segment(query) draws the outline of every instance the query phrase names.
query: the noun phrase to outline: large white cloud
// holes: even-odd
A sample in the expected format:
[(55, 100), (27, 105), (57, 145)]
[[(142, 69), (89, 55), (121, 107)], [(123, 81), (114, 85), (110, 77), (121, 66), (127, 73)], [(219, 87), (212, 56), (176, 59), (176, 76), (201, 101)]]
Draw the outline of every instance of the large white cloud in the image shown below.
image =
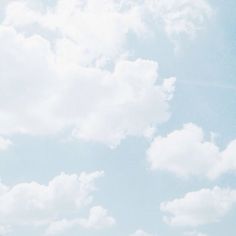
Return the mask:
[[(41, 1), (16, 0), (9, 3), (6, 8), (5, 18), (0, 28), (0, 61), (1, 65), (0, 78), (0, 135), (20, 133), (41, 134), (56, 133), (69, 128), (73, 130), (73, 135), (80, 138), (105, 143), (111, 146), (115, 146), (128, 135), (144, 136), (158, 124), (167, 120), (169, 116), (169, 102), (174, 92), (174, 79), (159, 81), (157, 70), (158, 63), (137, 58), (131, 60), (128, 44), (129, 32), (140, 38), (147, 36), (155, 31), (153, 24), (163, 24), (168, 34), (195, 31), (204, 23), (206, 16), (210, 15), (211, 9), (207, 2), (203, 0), (196, 4), (193, 0), (163, 1), (117, 1), (71, 0), (59, 0), (50, 5), (46, 5)], [(175, 15), (180, 11), (181, 15)], [(172, 29), (167, 25), (172, 25)]]
[(33, 36), (27, 37), (8, 27), (0, 27), (0, 49), (1, 55), (0, 60), (3, 68), (0, 72), (0, 134), (28, 133), (33, 134), (45, 134), (58, 132), (66, 128), (74, 128), (74, 136), (87, 140), (99, 141), (114, 147), (128, 135), (143, 135), (147, 129), (167, 120), (169, 116), (169, 107), (168, 103), (172, 96), (174, 89), (174, 78), (159, 81), (156, 62), (139, 59), (134, 61), (122, 60), (117, 62), (115, 68), (111, 71), (99, 68), (74, 65), (69, 63), (61, 65), (51, 47), (49, 42), (40, 36)]
[(195, 227), (201, 225), (218, 222), (223, 217), (236, 205), (236, 190), (228, 188), (215, 187), (212, 189), (202, 189), (198, 191), (194, 192), (189, 192), (182, 198), (175, 199), (171, 201), (167, 202), (163, 202), (160, 207), (162, 211), (169, 215), (167, 215), (164, 218), (165, 222), (173, 226), (186, 226)]
[(226, 172), (236, 170), (236, 158), (235, 160), (236, 140), (232, 141), (222, 152), (213, 140), (205, 140), (204, 133), (202, 129), (196, 125), (191, 123), (189, 124), (185, 124), (183, 128), (172, 132), (165, 137), (156, 137), (150, 146), (147, 152), (147, 156), (151, 169), (156, 170), (164, 170), (175, 173), (175, 174), (183, 177), (194, 176), (204, 176), (213, 179)]
[(95, 180), (103, 175), (103, 171), (96, 171), (98, 172), (86, 173), (84, 172), (79, 175), (74, 174), (70, 175), (64, 174), (59, 175), (52, 179), (47, 185), (43, 185), (36, 182), (26, 183), (20, 183), (12, 187), (1, 184), (0, 187), (0, 223), (2, 230), (11, 227), (29, 225), (51, 227), (51, 231), (55, 230), (55, 225), (53, 226), (54, 222), (73, 221), (80, 219), (80, 225), (89, 228), (101, 228), (113, 225), (116, 221), (107, 214), (107, 210), (99, 206), (91, 208), (89, 218), (85, 219), (81, 217), (81, 208), (87, 207), (92, 202), (93, 198), (92, 194), (96, 189), (94, 182)]

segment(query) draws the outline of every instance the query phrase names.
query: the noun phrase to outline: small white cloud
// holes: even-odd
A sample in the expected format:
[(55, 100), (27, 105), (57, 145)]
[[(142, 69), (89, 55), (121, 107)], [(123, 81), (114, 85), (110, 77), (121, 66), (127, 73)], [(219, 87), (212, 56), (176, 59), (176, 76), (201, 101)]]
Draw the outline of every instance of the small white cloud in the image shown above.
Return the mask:
[(153, 235), (146, 232), (140, 229), (138, 230), (134, 233), (129, 236), (153, 236)]
[(198, 191), (194, 192), (189, 192), (182, 198), (175, 199), (171, 201), (167, 202), (163, 202), (160, 207), (161, 211), (167, 214), (164, 218), (165, 222), (173, 226), (187, 226), (194, 227), (198, 226), (217, 222), (228, 213), (236, 204), (236, 190), (228, 188), (227, 189), (216, 187), (212, 189), (202, 189)]
[(165, 137), (156, 137), (147, 151), (147, 155), (148, 161), (152, 170), (165, 170), (174, 173), (179, 176), (185, 177), (192, 176), (203, 176), (213, 180), (222, 174), (229, 171), (236, 170), (236, 159), (234, 158), (236, 149), (236, 141), (232, 141), (226, 148), (225, 150), (221, 151), (219, 147), (211, 140), (205, 140), (204, 133), (202, 129), (196, 125), (191, 123), (189, 124), (185, 124), (183, 128), (172, 132)]
[(151, 1), (147, 0), (148, 1), (153, 11), (157, 11), (159, 13), (160, 17), (163, 21), (165, 30), (169, 37), (174, 38), (180, 34), (184, 34), (188, 35), (193, 36), (195, 35), (197, 31), (203, 28), (204, 24), (213, 14), (213, 10), (208, 1), (204, 0), (197, 0), (199, 1), (191, 0), (170, 0), (168, 1), (164, 0), (158, 1), (160, 0), (155, 0)]

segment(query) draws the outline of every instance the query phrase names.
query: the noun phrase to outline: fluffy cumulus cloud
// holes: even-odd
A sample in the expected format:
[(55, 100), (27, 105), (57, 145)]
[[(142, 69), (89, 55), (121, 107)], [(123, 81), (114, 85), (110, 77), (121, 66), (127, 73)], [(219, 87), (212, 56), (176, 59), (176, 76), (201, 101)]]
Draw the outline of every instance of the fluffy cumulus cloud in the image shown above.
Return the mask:
[(171, 201), (167, 202), (163, 202), (160, 207), (163, 212), (167, 214), (164, 218), (165, 222), (173, 226), (186, 226), (195, 227), (201, 225), (218, 222), (223, 217), (236, 205), (236, 190), (228, 188), (215, 187), (212, 189), (202, 189), (198, 191), (194, 192), (189, 192), (182, 198), (175, 199)]
[[(73, 129), (73, 135), (82, 139), (102, 142), (114, 147), (124, 138), (129, 135), (143, 135), (150, 127), (167, 120), (169, 116), (169, 107), (168, 102), (171, 98), (174, 90), (174, 78), (167, 79), (162, 81), (158, 78), (157, 62), (140, 59), (132, 60), (121, 58), (114, 64), (114, 69), (103, 69), (100, 62), (101, 57), (110, 57), (103, 48), (91, 56), (92, 60), (85, 63), (78, 60), (86, 58), (78, 51), (82, 50), (88, 56), (88, 50), (97, 51), (90, 45), (84, 45), (81, 40), (86, 44), (90, 41), (95, 42), (96, 35), (91, 35), (91, 33), (83, 34), (78, 30), (76, 31), (77, 26), (70, 31), (77, 32), (79, 36), (66, 36), (67, 32), (53, 42), (38, 34), (27, 36), (6, 24), (0, 28), (0, 48), (1, 54), (0, 61), (3, 66), (0, 83), (1, 87), (0, 133), (5, 134), (24, 133), (41, 134), (54, 133), (69, 128)], [(55, 11), (66, 17), (69, 13), (61, 13), (65, 9), (63, 1), (59, 1)], [(9, 6), (8, 11), (13, 13), (20, 10), (15, 5), (23, 5), (22, 1)], [(106, 47), (112, 44), (112, 48), (117, 48), (112, 38), (110, 43), (105, 43)], [(116, 32), (122, 27), (113, 25), (109, 27)], [(81, 22), (81, 20), (69, 19), (68, 22)], [(61, 28), (66, 30), (70, 28), (67, 24)], [(63, 19), (55, 21), (64, 23), (68, 20)], [(91, 24), (92, 30), (100, 28)], [(89, 39), (80, 39), (81, 34)], [(10, 15), (5, 22), (11, 22)], [(95, 44), (99, 48), (100, 44), (97, 40)], [(81, 14), (75, 11), (75, 17)], [(88, 15), (85, 20), (92, 18)], [(104, 38), (104, 32), (100, 37)], [(108, 37), (111, 32), (108, 30)], [(112, 49), (107, 49), (109, 53)], [(78, 48), (82, 45), (82, 49)]]
[(151, 61), (139, 59), (134, 61), (122, 60), (117, 63), (113, 71), (104, 70), (99, 68), (90, 68), (79, 66), (58, 67), (53, 53), (47, 41), (39, 36), (24, 37), (11, 28), (1, 27), (0, 32), (0, 40), (1, 62), (3, 66), (0, 83), (1, 91), (0, 133), (6, 134), (11, 133), (49, 133), (56, 132), (69, 127), (73, 127), (75, 136), (87, 140), (99, 141), (111, 145), (115, 145), (128, 135), (143, 135), (146, 129), (153, 125), (167, 120), (169, 116), (168, 103), (174, 90), (174, 78), (158, 82), (157, 63)]
[(147, 156), (151, 169), (156, 170), (165, 170), (174, 173), (179, 176), (185, 177), (192, 176), (204, 176), (213, 179), (226, 172), (236, 170), (236, 161), (235, 157), (236, 145), (236, 141), (234, 140), (228, 144), (228, 146), (222, 152), (219, 147), (215, 144), (213, 140), (205, 140), (204, 133), (202, 129), (196, 125), (190, 123), (184, 125), (182, 129), (174, 131), (165, 137), (156, 137), (150, 146), (147, 152)]
[(134, 233), (129, 236), (154, 236), (140, 229), (138, 230)]
[[(52, 4), (46, 6), (43, 1), (18, 0), (9, 2), (5, 9), (5, 16), (0, 27), (0, 61), (1, 65), (0, 78), (0, 135), (20, 133), (33, 134), (45, 134), (62, 132), (71, 128), (74, 137), (80, 138), (88, 141), (96, 141), (112, 146), (118, 145), (120, 141), (128, 136), (145, 136), (158, 124), (166, 121), (169, 117), (169, 101), (173, 95), (175, 78), (161, 80), (158, 75), (158, 63), (140, 58), (132, 58), (128, 45), (128, 39), (131, 32), (138, 39), (155, 31), (153, 24), (161, 24), (168, 34), (194, 31), (198, 29), (198, 24), (203, 24), (206, 17), (211, 13), (210, 6), (204, 1), (179, 1), (118, 1), (72, 0), (59, 0)], [(147, 21), (147, 16), (152, 22)], [(182, 13), (178, 14), (180, 8)]]
[[(12, 187), (1, 184), (0, 187), (0, 223), (2, 230), (6, 230), (10, 227), (29, 225), (49, 227), (52, 232), (67, 226), (65, 222), (76, 221), (80, 215), (81, 208), (84, 208), (92, 202), (93, 198), (92, 194), (96, 189), (94, 181), (103, 175), (103, 172), (97, 171), (98, 172), (86, 173), (84, 172), (79, 175), (74, 174), (70, 175), (64, 174), (59, 175), (52, 179), (47, 185), (43, 185), (36, 182), (26, 183), (20, 183)], [(98, 228), (102, 228), (114, 224), (115, 220), (107, 214), (107, 211), (101, 207), (91, 207), (89, 218), (85, 219), (82, 218), (78, 221), (81, 221), (80, 225), (97, 229)], [(75, 219), (71, 219), (71, 215), (75, 217)], [(53, 223), (55, 222), (62, 222), (59, 224)]]

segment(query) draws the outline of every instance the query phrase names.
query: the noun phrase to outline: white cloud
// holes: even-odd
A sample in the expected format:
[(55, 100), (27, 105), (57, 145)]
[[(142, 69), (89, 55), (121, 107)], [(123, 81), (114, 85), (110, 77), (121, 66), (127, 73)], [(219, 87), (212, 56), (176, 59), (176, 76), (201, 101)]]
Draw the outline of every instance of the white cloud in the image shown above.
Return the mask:
[[(0, 28), (0, 62), (3, 68), (0, 72), (0, 135), (20, 133), (35, 134), (42, 134), (57, 133), (69, 128), (73, 130), (73, 135), (84, 140), (101, 142), (111, 146), (117, 146), (120, 141), (128, 136), (142, 136), (151, 137), (157, 124), (164, 122), (169, 118), (169, 101), (173, 95), (174, 89), (174, 78), (162, 81), (158, 77), (156, 62), (136, 58), (132, 60), (129, 59), (130, 52), (127, 43), (129, 32), (140, 38), (153, 31), (153, 23), (149, 24), (146, 19), (151, 19), (156, 24), (160, 24), (160, 19), (164, 19), (164, 28), (175, 32), (189, 32), (198, 27), (198, 22), (203, 23), (206, 15), (210, 12), (210, 6), (203, 0), (197, 4), (193, 1), (138, 1), (109, 1), (103, 0), (98, 2), (93, 0), (82, 1), (68, 0), (59, 0), (50, 6), (40, 1), (12, 1), (7, 5), (5, 17)], [(181, 11), (181, 16), (175, 16), (177, 11)], [(169, 29), (168, 24), (172, 25), (175, 29)], [(184, 27), (176, 26), (183, 23)]]
[(194, 231), (190, 231), (192, 232), (187, 232), (183, 234), (186, 236), (208, 236), (205, 234), (200, 232)]
[(223, 151), (211, 140), (207, 141), (205, 139), (203, 130), (199, 127), (191, 123), (189, 124), (185, 124), (181, 130), (176, 130), (164, 137), (156, 137), (150, 146), (147, 152), (148, 161), (149, 161), (151, 169), (156, 170), (165, 170), (174, 173), (179, 176), (185, 177), (192, 176), (204, 176), (213, 179), (228, 171), (236, 170), (235, 152), (236, 148), (236, 141), (232, 141)]
[[(118, 63), (113, 73), (106, 76), (102, 82), (101, 91), (98, 90), (99, 85), (94, 83), (90, 84), (91, 91), (86, 95), (92, 98), (87, 106), (92, 108), (88, 115), (80, 118), (80, 123), (74, 131), (74, 135), (85, 140), (92, 141), (98, 141), (107, 143), (111, 146), (116, 146), (121, 140), (127, 136), (140, 136), (145, 135), (146, 130), (151, 126), (164, 122), (169, 119), (169, 107), (168, 102), (174, 90), (174, 78), (166, 79), (162, 85), (156, 85), (157, 73), (157, 64), (151, 61), (142, 60), (138, 60), (133, 62), (129, 61), (122, 61)], [(78, 87), (76, 81), (71, 84), (70, 99), (79, 100), (78, 95), (71, 89)], [(70, 110), (67, 110), (67, 114), (70, 114)]]
[[(82, 1), (68, 0), (58, 0), (54, 7), (48, 8), (46, 10), (36, 11), (34, 5), (28, 1), (17, 1), (9, 4), (4, 24), (13, 25), (16, 27), (28, 25), (35, 23), (46, 28), (60, 30), (67, 37), (74, 41), (79, 42), (88, 49), (92, 49), (87, 54), (92, 51), (92, 54), (97, 57), (103, 56), (112, 57), (120, 53), (126, 39), (128, 32), (134, 32), (137, 36), (148, 31), (154, 31), (149, 23), (151, 19), (155, 25), (161, 25), (164, 29), (169, 37), (173, 37), (180, 34), (194, 35), (197, 31), (203, 27), (205, 22), (211, 17), (213, 11), (209, 3), (205, 0), (143, 0), (139, 1), (133, 0), (125, 1), (121, 0), (117, 1), (113, 0), (108, 1), (104, 0), (98, 2), (93, 0)], [(97, 38), (96, 43), (92, 39)], [(98, 42), (99, 46), (95, 44)]]
[(108, 211), (102, 207), (100, 206), (96, 206), (91, 208), (89, 214), (88, 218), (80, 219), (79, 222), (82, 227), (90, 229), (102, 229), (104, 228), (113, 226), (115, 223), (115, 219), (112, 217), (108, 215)]
[[(169, 102), (174, 91), (174, 78), (159, 81), (157, 69), (159, 65), (155, 62), (139, 59), (134, 61), (122, 60), (117, 63), (113, 71), (103, 69), (63, 64), (64, 67), (57, 63), (57, 57), (53, 52), (48, 41), (39, 36), (26, 37), (9, 27), (0, 27), (0, 50), (1, 54), (0, 61), (3, 67), (0, 73), (0, 102), (0, 134), (10, 134), (19, 133), (40, 134), (57, 133), (66, 128), (72, 128), (74, 136), (87, 140), (102, 142), (115, 147), (121, 140), (130, 135), (139, 136), (145, 135), (146, 130), (150, 127), (163, 122), (169, 118)], [(21, 112), (24, 106), (24, 113)]]
[(129, 236), (154, 236), (140, 229), (138, 230), (134, 233)]
[(108, 211), (102, 207), (100, 206), (95, 206), (90, 209), (89, 216), (86, 220), (86, 218), (78, 218), (70, 220), (66, 219), (61, 220), (52, 222), (47, 229), (46, 234), (49, 235), (56, 235), (77, 227), (79, 226), (88, 229), (92, 229), (99, 230), (107, 228), (112, 226), (116, 223), (114, 218), (108, 215)]
[(194, 36), (199, 29), (203, 28), (205, 22), (212, 16), (213, 12), (212, 8), (207, 1), (203, 0), (197, 0), (199, 1), (193, 0), (160, 0), (162, 1), (154, 0), (146, 0), (154, 14), (157, 12), (159, 13), (160, 17), (163, 21), (165, 30), (169, 37), (173, 38), (180, 34), (186, 34), (192, 36)]
[(221, 157), (220, 161), (218, 161), (216, 166), (212, 169), (211, 173), (210, 173), (212, 178), (218, 177), (219, 176), (225, 173), (230, 172), (235, 172), (236, 170), (236, 140), (232, 140), (228, 145), (221, 153)]
[(78, 219), (73, 219), (71, 220), (65, 219), (62, 220), (54, 221), (50, 223), (46, 231), (46, 235), (56, 235), (61, 234), (68, 231), (69, 230), (79, 225)]
[[(46, 226), (55, 221), (60, 221), (74, 216), (76, 220), (80, 213), (80, 209), (91, 203), (93, 199), (92, 193), (96, 190), (94, 183), (95, 180), (103, 175), (103, 171), (96, 171), (98, 172), (86, 173), (84, 172), (79, 175), (73, 174), (74, 175), (61, 174), (52, 179), (46, 186), (35, 182), (27, 183), (20, 183), (12, 187), (1, 184), (0, 187), (0, 225), (5, 226), (31, 225), (38, 226)], [(97, 215), (97, 222), (90, 222), (93, 223), (108, 223), (111, 218), (104, 214)], [(102, 218), (99, 221), (99, 216)], [(105, 209), (103, 213), (106, 213)]]
[(225, 216), (235, 206), (236, 202), (236, 190), (228, 188), (224, 189), (225, 188), (215, 187), (212, 189), (202, 189), (198, 191), (194, 192), (189, 192), (182, 198), (175, 199), (171, 201), (162, 203), (160, 207), (162, 211), (170, 215), (164, 217), (165, 222), (173, 226), (188, 226), (195, 227), (201, 225), (218, 222), (221, 218)]
[[(98, 2), (93, 0), (84, 1), (64, 0), (58, 0), (54, 7), (49, 8), (40, 11), (35, 9), (25, 2), (14, 2), (8, 5), (6, 12), (6, 17), (3, 23), (6, 25), (10, 25), (21, 29), (34, 24), (45, 29), (53, 32), (58, 31), (62, 36), (57, 38), (56, 42), (60, 49), (58, 53), (62, 53), (65, 58), (69, 59), (71, 63), (79, 64), (84, 66), (91, 65), (95, 65), (99, 62), (106, 61), (111, 61), (111, 63), (124, 52), (123, 48), (124, 48), (128, 32), (132, 32), (136, 34), (140, 34), (145, 32), (145, 28), (141, 18), (140, 12), (141, 10), (139, 4), (132, 3), (129, 8), (129, 4), (115, 1), (109, 1), (103, 0)], [(76, 50), (76, 57), (73, 50)]]
[(0, 136), (0, 151), (3, 150), (5, 150), (9, 148), (9, 146), (13, 143), (8, 139), (6, 139)]
[[(53, 128), (57, 124), (52, 122), (49, 118), (48, 110), (50, 106), (50, 96), (53, 92), (53, 88), (56, 89), (55, 85), (55, 72), (53, 64), (53, 55), (48, 41), (39, 36), (26, 37), (18, 33), (12, 28), (0, 26), (0, 62), (1, 66), (0, 77), (0, 134), (10, 134), (19, 132), (24, 133), (44, 133), (48, 130)], [(21, 112), (23, 108), (25, 112)]]

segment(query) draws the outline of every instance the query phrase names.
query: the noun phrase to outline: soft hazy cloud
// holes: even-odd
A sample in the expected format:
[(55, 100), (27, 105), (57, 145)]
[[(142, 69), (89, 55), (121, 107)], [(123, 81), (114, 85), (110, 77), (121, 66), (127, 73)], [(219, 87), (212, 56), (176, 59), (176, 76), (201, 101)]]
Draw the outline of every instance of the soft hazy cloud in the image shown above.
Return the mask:
[(155, 13), (160, 17), (164, 24), (164, 27), (166, 32), (170, 38), (174, 38), (180, 34), (185, 34), (190, 36), (194, 36), (198, 30), (202, 28), (204, 24), (213, 14), (213, 10), (207, 1), (203, 0), (197, 0), (199, 1), (193, 0), (146, 0), (146, 2), (150, 7), (151, 12), (155, 15)]
[(9, 226), (3, 225), (5, 226), (1, 225), (0, 226), (0, 235), (3, 236), (7, 235), (11, 232), (11, 228)]
[(79, 220), (79, 224), (83, 227), (89, 229), (101, 229), (112, 226), (115, 224), (115, 219), (109, 215), (107, 210), (100, 206), (96, 206), (91, 208), (89, 214), (88, 218), (84, 218)]
[(208, 236), (206, 234), (199, 232), (195, 231), (189, 231), (191, 232), (186, 232), (185, 231), (184, 236)]
[(79, 221), (78, 219), (74, 219), (70, 220), (68, 219), (64, 219), (62, 220), (54, 221), (50, 223), (46, 231), (46, 235), (56, 235), (63, 234), (63, 233), (68, 231), (78, 226), (79, 225)]
[(153, 236), (153, 235), (146, 232), (140, 229), (138, 230), (134, 233), (129, 236)]
[[(81, 208), (85, 207), (92, 202), (93, 198), (92, 194), (96, 189), (94, 182), (95, 180), (103, 175), (103, 172), (96, 171), (98, 172), (86, 173), (84, 172), (79, 175), (73, 174), (74, 175), (61, 174), (52, 179), (47, 185), (43, 185), (36, 182), (26, 183), (20, 183), (12, 187), (1, 184), (0, 189), (0, 225), (5, 226), (29, 225), (40, 226), (46, 226), (56, 221), (61, 221), (69, 217), (71, 220), (71, 215), (74, 215), (76, 221)], [(114, 223), (114, 219), (108, 216), (106, 210), (101, 207), (95, 207), (90, 210), (90, 215), (87, 221), (89, 227), (101, 228)]]
[(49, 235), (55, 235), (66, 232), (67, 231), (74, 228), (78, 227), (82, 227), (88, 229), (101, 230), (112, 226), (116, 223), (114, 218), (111, 215), (110, 217), (107, 210), (100, 206), (91, 207), (88, 218), (78, 218), (70, 220), (66, 219), (61, 220), (52, 222), (47, 229), (46, 234)]
[(168, 215), (164, 217), (165, 222), (173, 226), (188, 226), (195, 227), (201, 225), (218, 222), (223, 217), (236, 205), (236, 190), (228, 188), (215, 187), (212, 189), (202, 189), (198, 191), (194, 192), (189, 192), (182, 198), (175, 199), (171, 201), (162, 203), (160, 207), (162, 211)]
[(4, 138), (0, 136), (0, 151), (3, 150), (5, 150), (9, 148), (9, 146), (13, 143), (8, 139)]
[[(199, 29), (203, 28), (205, 23), (211, 16), (213, 12), (212, 8), (206, 0), (140, 0), (142, 1), (130, 0), (126, 1), (120, 0), (117, 1), (113, 0), (108, 1), (104, 0), (98, 2), (93, 0), (82, 1), (68, 0), (58, 0), (54, 6), (40, 11), (35, 9), (35, 5), (27, 1), (16, 1), (8, 5), (6, 17), (4, 23), (10, 25), (17, 27), (21, 27), (35, 23), (45, 28), (56, 29), (62, 32), (65, 36), (83, 44), (82, 48), (86, 45), (93, 50), (90, 51), (98, 55), (115, 56), (122, 48), (128, 32), (132, 32), (138, 35), (152, 31), (153, 24), (157, 26), (162, 26), (167, 35), (171, 38), (179, 34), (194, 35)], [(97, 39), (99, 43), (99, 48), (94, 42), (93, 38)]]
[(235, 152), (236, 148), (236, 140), (230, 142), (228, 146), (221, 152), (220, 149), (212, 140), (205, 140), (205, 136), (203, 130), (196, 125), (191, 123), (189, 124), (185, 124), (183, 128), (172, 132), (165, 137), (156, 137), (150, 146), (147, 152), (148, 161), (152, 170), (164, 170), (175, 173), (176, 175), (184, 177), (193, 176), (203, 176), (214, 179), (226, 172), (236, 170)]

